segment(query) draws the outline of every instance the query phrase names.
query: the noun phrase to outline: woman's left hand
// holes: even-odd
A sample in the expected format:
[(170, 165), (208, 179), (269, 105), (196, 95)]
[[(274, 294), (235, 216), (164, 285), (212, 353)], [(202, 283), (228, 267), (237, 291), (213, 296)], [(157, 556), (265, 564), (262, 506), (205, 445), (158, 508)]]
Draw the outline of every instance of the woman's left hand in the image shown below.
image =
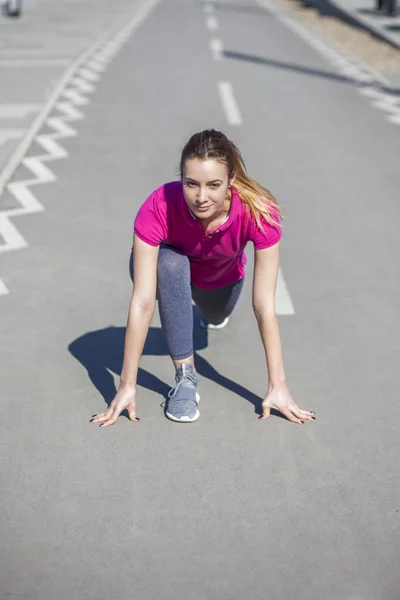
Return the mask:
[(303, 424), (305, 420), (315, 420), (315, 413), (303, 410), (298, 407), (294, 401), (288, 389), (284, 383), (281, 386), (272, 388), (268, 391), (266, 396), (262, 403), (263, 413), (258, 419), (267, 419), (270, 415), (270, 410), (274, 409), (280, 412), (291, 421), (299, 424)]

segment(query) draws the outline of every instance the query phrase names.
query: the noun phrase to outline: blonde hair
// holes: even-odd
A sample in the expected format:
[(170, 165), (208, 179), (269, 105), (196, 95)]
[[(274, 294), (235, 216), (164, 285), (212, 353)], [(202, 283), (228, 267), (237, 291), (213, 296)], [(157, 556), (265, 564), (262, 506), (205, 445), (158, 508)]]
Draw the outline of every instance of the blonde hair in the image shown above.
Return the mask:
[(226, 163), (228, 170), (229, 178), (234, 179), (233, 183), (242, 202), (246, 207), (249, 217), (253, 218), (259, 229), (263, 230), (262, 218), (272, 225), (280, 224), (273, 218), (273, 212), (277, 213), (280, 219), (284, 218), (280, 207), (274, 196), (264, 187), (256, 182), (249, 176), (241, 153), (234, 143), (227, 138), (223, 133), (213, 129), (209, 129), (195, 134), (189, 139), (182, 152), (180, 164), (180, 172), (182, 178), (185, 161), (190, 158), (198, 158), (202, 160), (213, 159)]

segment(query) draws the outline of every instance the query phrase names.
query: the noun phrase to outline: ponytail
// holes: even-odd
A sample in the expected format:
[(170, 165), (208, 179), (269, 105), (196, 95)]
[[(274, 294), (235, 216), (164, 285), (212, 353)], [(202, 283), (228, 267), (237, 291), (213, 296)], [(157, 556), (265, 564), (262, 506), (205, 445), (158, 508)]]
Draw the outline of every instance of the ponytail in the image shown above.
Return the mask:
[(237, 191), (240, 198), (247, 210), (256, 223), (259, 229), (263, 229), (261, 220), (262, 216), (270, 225), (279, 225), (272, 215), (275, 211), (282, 220), (283, 214), (275, 198), (267, 189), (256, 182), (249, 176), (242, 156), (238, 148), (231, 142), (232, 146), (234, 163), (234, 170), (235, 176), (233, 184)]

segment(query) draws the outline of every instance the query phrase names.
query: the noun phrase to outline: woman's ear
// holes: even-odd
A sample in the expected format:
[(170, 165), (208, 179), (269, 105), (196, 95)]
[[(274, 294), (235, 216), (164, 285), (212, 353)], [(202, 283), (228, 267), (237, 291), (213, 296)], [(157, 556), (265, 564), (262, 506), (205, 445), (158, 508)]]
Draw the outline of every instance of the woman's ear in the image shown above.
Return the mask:
[(235, 179), (235, 174), (233, 174), (229, 179), (229, 186), (230, 188), (233, 184)]

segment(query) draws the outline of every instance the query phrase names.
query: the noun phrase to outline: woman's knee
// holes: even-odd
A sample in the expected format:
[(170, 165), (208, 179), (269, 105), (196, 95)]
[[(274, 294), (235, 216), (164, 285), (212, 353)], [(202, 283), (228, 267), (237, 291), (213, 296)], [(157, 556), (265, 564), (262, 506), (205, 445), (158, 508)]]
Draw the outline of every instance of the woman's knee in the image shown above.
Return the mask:
[[(165, 246), (160, 246), (157, 269), (158, 281), (178, 281), (184, 279), (190, 284), (190, 265), (187, 256), (183, 254), (179, 251), (173, 248)], [(129, 262), (129, 269), (130, 277), (133, 283), (134, 277), (134, 266), (133, 251), (131, 251)]]
[(184, 280), (190, 283), (190, 267), (188, 258), (179, 251), (170, 247), (160, 247), (157, 270), (158, 280), (160, 283), (167, 280), (170, 281), (180, 281)]

